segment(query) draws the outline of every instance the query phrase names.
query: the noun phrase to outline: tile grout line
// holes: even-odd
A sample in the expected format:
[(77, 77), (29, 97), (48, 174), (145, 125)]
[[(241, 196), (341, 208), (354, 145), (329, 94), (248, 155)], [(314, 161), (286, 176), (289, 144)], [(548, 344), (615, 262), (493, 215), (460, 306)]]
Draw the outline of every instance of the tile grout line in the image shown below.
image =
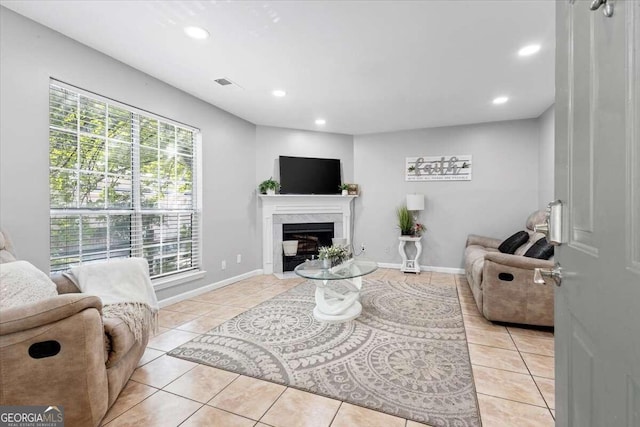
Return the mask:
[(499, 399), (507, 401), (521, 404), (534, 407), (537, 408), (549, 410), (549, 409), (546, 405), (546, 400), (545, 402), (545, 406), (542, 406), (534, 404), (511, 399), (499, 396), (497, 396), (485, 393), (481, 393), (477, 392), (478, 395), (481, 395)]
[[(478, 390), (476, 384), (475, 378), (473, 372), (473, 365), (471, 362), (471, 352), (469, 347), (470, 341), (467, 332), (467, 326), (464, 315), (462, 315), (462, 305), (460, 299), (461, 289), (458, 285), (458, 280), (457, 276), (454, 278), (456, 293), (458, 297), (458, 305), (460, 309), (461, 317), (462, 318), (467, 350), (468, 362), (471, 368), (471, 379), (473, 384), (473, 388), (475, 392), (476, 408), (480, 424), (482, 425), (482, 416), (479, 399), (478, 398)], [(467, 288), (471, 293), (471, 290), (467, 282)], [(408, 426), (408, 421), (406, 423)]]
[[(155, 395), (160, 391), (163, 389), (159, 389), (155, 387), (150, 386), (147, 384), (141, 383), (137, 381), (134, 381), (147, 386), (154, 388), (155, 390), (154, 392), (140, 401), (116, 417), (111, 420), (106, 424), (103, 426), (107, 426), (112, 423), (116, 420), (135, 408), (151, 397)], [(101, 427), (104, 424), (100, 424)], [(134, 380), (130, 380), (128, 381), (132, 381)]]
[(471, 363), (472, 366), (476, 366), (485, 368), (494, 369), (511, 373), (523, 375), (527, 376), (529, 374), (519, 371), (509, 370), (511, 369), (498, 368), (477, 363)]
[[(545, 403), (547, 409), (554, 420), (555, 422), (555, 417), (553, 417), (553, 413), (552, 413), (548, 403), (538, 384), (535, 380), (534, 376), (531, 371), (519, 348), (516, 345), (516, 348), (518, 348), (518, 352), (519, 355), (528, 371), (530, 376), (540, 395)], [(507, 328), (507, 331), (511, 337), (515, 344), (515, 340), (513, 340), (512, 333)], [(554, 378), (554, 382), (555, 384), (555, 380)], [(554, 388), (555, 390), (555, 386), (554, 384)], [(555, 391), (554, 389), (554, 393), (555, 395)], [(554, 357), (555, 359), (555, 354)]]
[(336, 418), (338, 413), (339, 413), (340, 409), (344, 403), (344, 401), (340, 401), (340, 404), (337, 409), (334, 415), (331, 420), (327, 426), (327, 427), (331, 427)]
[[(476, 388), (476, 395), (484, 395), (496, 398), (536, 407), (546, 409), (555, 421), (555, 418), (552, 413), (547, 401), (541, 391), (522, 354), (522, 353), (516, 344), (512, 334), (508, 327), (504, 326), (504, 328), (515, 348), (515, 350), (475, 343), (470, 342), (467, 337), (467, 347), (471, 344), (511, 351), (516, 351), (522, 362), (527, 370), (528, 374), (513, 371), (506, 369), (497, 368), (476, 364), (476, 366), (480, 366), (488, 368), (500, 370), (513, 373), (518, 373), (522, 375), (528, 375), (534, 384), (545, 405), (546, 406), (541, 406), (525, 402), (523, 402), (483, 393), (479, 393)], [(465, 317), (470, 316), (483, 317), (471, 314), (467, 315), (463, 314), (462, 316), (466, 334), (467, 325)], [(459, 297), (461, 292), (460, 289), (456, 285)], [(532, 353), (524, 352), (528, 354), (534, 354)], [(480, 413), (480, 417), (482, 421), (482, 416)], [(472, 363), (472, 370), (474, 365), (473, 363)], [(459, 306), (462, 310), (462, 305)], [(475, 329), (481, 329), (480, 327)], [(468, 325), (472, 327), (474, 326)]]
[[(103, 424), (101, 419), (101, 423), (98, 425), (100, 426), (106, 426), (114, 421), (118, 418), (125, 414), (158, 392), (160, 389), (148, 385), (134, 380), (129, 379), (128, 381), (132, 381), (154, 389), (155, 391), (140, 401), (109, 421), (107, 424)], [(112, 407), (107, 410), (107, 414), (109, 411), (113, 406), (112, 404)], [(118, 398), (120, 397), (119, 395)], [(117, 398), (116, 401), (117, 403)], [(115, 406), (115, 401), (114, 404)]]
[[(223, 388), (210, 399), (206, 403), (202, 403), (188, 397), (179, 395), (175, 393), (165, 390), (165, 388), (196, 368), (199, 365), (197, 364), (187, 371), (177, 377), (167, 384), (161, 388), (154, 387), (154, 386), (130, 379), (129, 381), (133, 381), (151, 388), (155, 389), (155, 391), (136, 404), (129, 408), (125, 411), (116, 417), (109, 421), (109, 425), (118, 418), (130, 411), (152, 396), (158, 393), (158, 391), (162, 391), (166, 393), (192, 401), (200, 405), (197, 409), (178, 424), (181, 425), (185, 422), (198, 411), (203, 407), (207, 406), (221, 410), (223, 409), (208, 404), (213, 398), (224, 391), (227, 387), (243, 375), (240, 374), (232, 381)], [(167, 355), (168, 351), (146, 346), (154, 350), (165, 352), (163, 354), (139, 367), (135, 367), (138, 369), (159, 358)], [(180, 324), (173, 327), (167, 328), (168, 330), (155, 336), (163, 335), (162, 334), (174, 330), (183, 331), (177, 328), (183, 325), (192, 321), (192, 320), (185, 322)], [(260, 418), (264, 417), (264, 416), (268, 411), (282, 395), (286, 389), (285, 388)], [(229, 412), (235, 415), (248, 419), (252, 421), (251, 419), (235, 413)], [(205, 317), (207, 313), (200, 315), (196, 315), (196, 319), (201, 317)], [(166, 310), (175, 313), (183, 313), (170, 310)], [(257, 420), (254, 425), (262, 421)], [(204, 334), (197, 333), (198, 337), (199, 336)], [(243, 310), (246, 311), (250, 309), (248, 308)], [(191, 313), (184, 313), (187, 314), (193, 314)]]
[[(277, 397), (258, 419), (257, 422), (263, 422), (262, 420), (265, 416), (282, 396), (290, 387), (286, 386), (285, 387), (285, 388)], [(264, 424), (271, 425), (265, 422), (264, 422)]]

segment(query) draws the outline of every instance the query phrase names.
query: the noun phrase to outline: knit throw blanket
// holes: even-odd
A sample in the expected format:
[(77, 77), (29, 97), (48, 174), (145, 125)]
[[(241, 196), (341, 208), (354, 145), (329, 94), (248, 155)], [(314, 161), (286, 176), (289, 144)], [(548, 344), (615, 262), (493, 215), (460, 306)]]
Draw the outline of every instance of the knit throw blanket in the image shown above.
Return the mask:
[(148, 272), (148, 264), (145, 258), (127, 258), (79, 266), (73, 268), (64, 275), (74, 282), (83, 293), (95, 295), (102, 299), (103, 305), (103, 317), (115, 317), (121, 319), (131, 330), (136, 340), (140, 341), (146, 332), (157, 331), (157, 321), (159, 308), (157, 300)]

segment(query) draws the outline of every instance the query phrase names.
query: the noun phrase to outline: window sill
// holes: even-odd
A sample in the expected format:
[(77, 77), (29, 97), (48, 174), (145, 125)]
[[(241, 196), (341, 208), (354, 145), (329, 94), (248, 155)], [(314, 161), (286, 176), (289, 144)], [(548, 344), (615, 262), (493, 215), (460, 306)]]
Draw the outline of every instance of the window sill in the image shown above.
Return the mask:
[(200, 270), (192, 271), (172, 276), (158, 279), (152, 281), (153, 287), (155, 291), (157, 291), (169, 288), (185, 283), (197, 280), (202, 278), (206, 276), (206, 271)]

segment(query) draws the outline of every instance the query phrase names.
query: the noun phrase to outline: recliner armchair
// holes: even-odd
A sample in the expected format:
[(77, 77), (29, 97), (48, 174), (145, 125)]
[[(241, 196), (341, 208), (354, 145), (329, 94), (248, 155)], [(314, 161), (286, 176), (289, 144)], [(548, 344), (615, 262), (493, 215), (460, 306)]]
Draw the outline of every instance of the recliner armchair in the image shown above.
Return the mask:
[[(143, 354), (149, 337), (146, 332), (140, 341), (136, 341), (128, 326), (121, 319), (101, 317), (102, 303), (98, 297), (80, 293), (71, 281), (60, 275), (53, 278), (60, 295), (33, 303), (0, 310), (0, 405), (63, 405), (66, 425), (71, 426), (94, 426), (98, 425), (127, 382)], [(0, 232), (0, 263), (16, 261), (11, 243), (6, 233)]]
[(498, 249), (502, 241), (494, 238), (474, 235), (468, 235), (465, 251), (465, 273), (479, 311), (487, 320), (542, 326), (554, 326), (554, 285), (552, 279), (545, 278), (545, 284), (534, 283), (534, 272), (535, 268), (550, 269), (555, 265), (553, 259), (546, 260), (522, 256), (537, 240), (545, 236), (534, 231), (534, 225), (545, 222), (545, 211), (536, 211), (527, 218), (526, 230), (530, 237), (528, 242), (520, 247), (514, 254), (501, 253)]

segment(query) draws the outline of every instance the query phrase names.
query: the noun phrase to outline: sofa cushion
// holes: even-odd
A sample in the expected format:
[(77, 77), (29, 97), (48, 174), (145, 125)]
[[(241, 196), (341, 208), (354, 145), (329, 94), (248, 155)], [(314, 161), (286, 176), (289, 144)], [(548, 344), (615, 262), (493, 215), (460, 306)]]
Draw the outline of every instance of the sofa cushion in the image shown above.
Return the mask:
[(545, 210), (538, 210), (529, 215), (529, 216), (526, 221), (525, 225), (527, 229), (533, 231), (535, 225), (545, 223), (547, 218), (547, 214)]
[(8, 308), (28, 304), (53, 297), (57, 296), (56, 286), (46, 274), (38, 269), (27, 261), (15, 261), (6, 263), (0, 264), (0, 308)]
[(136, 341), (133, 334), (125, 322), (121, 319), (109, 317), (103, 317), (106, 341), (105, 339), (105, 347), (107, 351), (107, 360), (106, 364), (107, 368), (114, 366), (118, 363), (123, 356), (127, 354), (136, 343)]
[(529, 239), (529, 234), (525, 231), (519, 231), (506, 239), (502, 242), (498, 248), (499, 252), (510, 254), (514, 254), (518, 248), (525, 244)]
[(534, 258), (547, 260), (554, 255), (554, 246), (549, 243), (546, 238), (543, 237), (535, 242), (524, 254), (525, 257), (529, 257)]
[(482, 284), (484, 265), (485, 261), (484, 257), (475, 261), (471, 267), (471, 275), (472, 281), (475, 285), (478, 290), (482, 289)]
[(483, 259), (487, 251), (484, 247), (477, 245), (471, 245), (466, 247), (464, 252), (465, 270), (470, 272), (475, 261), (479, 259)]

